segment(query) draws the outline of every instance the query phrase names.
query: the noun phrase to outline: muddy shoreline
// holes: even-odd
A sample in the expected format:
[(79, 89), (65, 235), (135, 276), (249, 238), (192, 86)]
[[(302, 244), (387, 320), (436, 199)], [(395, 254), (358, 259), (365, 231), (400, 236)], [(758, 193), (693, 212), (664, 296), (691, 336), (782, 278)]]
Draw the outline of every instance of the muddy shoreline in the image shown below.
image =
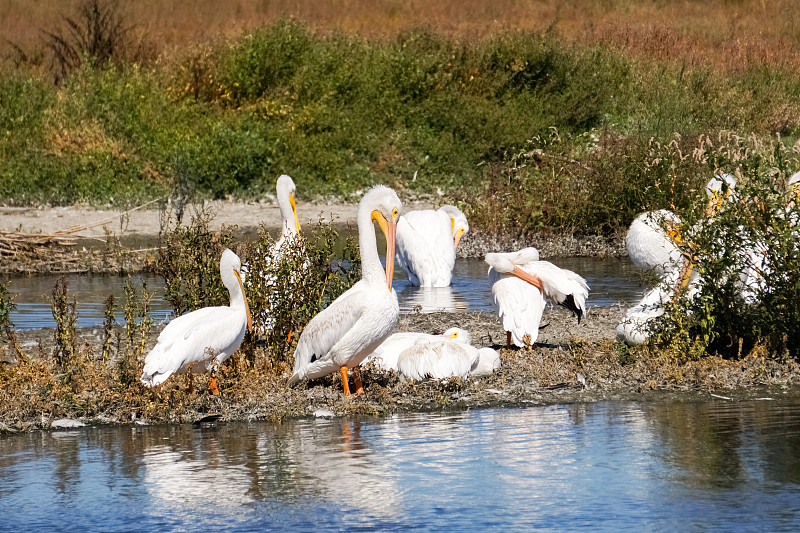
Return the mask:
[[(13, 400), (29, 404), (29, 409), (4, 408), (0, 421), (0, 431), (11, 432), (48, 428), (55, 419), (70, 418), (89, 424), (139, 424), (196, 422), (212, 414), (224, 421), (283, 420), (288, 418), (363, 414), (381, 416), (396, 412), (505, 407), (604, 401), (691, 401), (800, 400), (800, 364), (755, 356), (736, 362), (713, 358), (681, 365), (645, 351), (630, 352), (614, 340), (614, 329), (625, 309), (618, 306), (592, 309), (580, 325), (565, 309), (547, 309), (537, 345), (531, 349), (507, 349), (497, 342), (506, 338), (495, 315), (486, 312), (413, 314), (402, 315), (395, 331), (440, 332), (454, 324), (469, 330), (476, 346), (494, 346), (500, 353), (503, 366), (490, 377), (417, 382), (403, 381), (397, 374), (368, 366), (362, 370), (366, 394), (347, 399), (336, 374), (287, 388), (287, 368), (276, 367), (268, 370), (242, 367), (235, 357), (226, 362), (220, 375), (221, 396), (213, 396), (207, 391), (208, 375), (197, 375), (191, 392), (182, 376), (172, 378), (163, 385), (150, 390), (132, 382), (122, 394), (90, 387), (73, 391), (62, 390), (53, 404), (47, 404), (28, 386)], [(19, 331), (17, 341), (31, 360), (49, 359), (54, 347), (53, 329)], [(102, 327), (78, 330), (77, 346), (96, 361), (102, 351)], [(19, 364), (8, 346), (0, 348), (0, 372), (22, 371), (32, 363)], [(147, 350), (155, 343), (159, 327), (154, 329), (147, 340)], [(40, 387), (55, 386), (45, 378)]]
[[(737, 362), (710, 357), (696, 362), (678, 363), (646, 348), (630, 349), (615, 341), (615, 328), (625, 311), (620, 305), (604, 308), (592, 307), (580, 325), (565, 309), (547, 308), (537, 344), (533, 349), (505, 349), (505, 335), (496, 316), (486, 312), (411, 314), (402, 315), (395, 331), (441, 332), (454, 325), (470, 330), (475, 346), (492, 346), (499, 351), (503, 367), (490, 377), (413, 383), (401, 380), (398, 375), (367, 366), (363, 372), (366, 395), (344, 398), (338, 375), (287, 388), (288, 367), (255, 361), (244, 363), (234, 355), (223, 367), (220, 377), (221, 396), (212, 396), (207, 389), (208, 375), (197, 376), (190, 392), (183, 377), (174, 377), (156, 389), (146, 389), (137, 382), (145, 354), (155, 344), (161, 325), (152, 329), (132, 361), (121, 362), (128, 352), (125, 328), (115, 325), (113, 349), (104, 355), (102, 326), (76, 330), (76, 345), (81, 367), (67, 379), (53, 365), (55, 329), (16, 331), (16, 344), (24, 355), (22, 359), (9, 341), (0, 345), (0, 433), (50, 427), (54, 419), (71, 418), (90, 424), (192, 423), (210, 415), (219, 415), (222, 420), (274, 420), (310, 416), (382, 415), (395, 412), (605, 401), (735, 401), (757, 399), (800, 399), (800, 365), (793, 361), (777, 361), (768, 357), (750, 357)], [(63, 257), (47, 246), (40, 248), (45, 269), (50, 273), (83, 267), (87, 273), (114, 273), (151, 268), (155, 255), (153, 250), (134, 252), (115, 239), (134, 238), (141, 244), (156, 243), (159, 226), (140, 225), (131, 216), (124, 232), (94, 246), (68, 247)], [(488, 251), (507, 250), (536, 245), (543, 258), (565, 256), (624, 256), (623, 237), (537, 235), (525, 240), (486, 234), (474, 229), (461, 241), (459, 256), (480, 257)], [(219, 202), (215, 206), (214, 226), (221, 227), (250, 205)], [(44, 233), (50, 226), (34, 224), (36, 210), (17, 210), (17, 227)], [(30, 273), (30, 263), (20, 258), (4, 258), (0, 273)], [(353, 223), (355, 212), (330, 205), (329, 220), (342, 224)], [(301, 212), (309, 224), (311, 216), (319, 218), (322, 206), (307, 206)], [(88, 219), (90, 215), (78, 208), (68, 208), (63, 212)], [(150, 224), (160, 215), (156, 212), (138, 214)], [(238, 226), (237, 237), (256, 230), (254, 226)], [(121, 384), (118, 369), (126, 364), (131, 368)], [(266, 205), (262, 212), (277, 214), (277, 206)]]

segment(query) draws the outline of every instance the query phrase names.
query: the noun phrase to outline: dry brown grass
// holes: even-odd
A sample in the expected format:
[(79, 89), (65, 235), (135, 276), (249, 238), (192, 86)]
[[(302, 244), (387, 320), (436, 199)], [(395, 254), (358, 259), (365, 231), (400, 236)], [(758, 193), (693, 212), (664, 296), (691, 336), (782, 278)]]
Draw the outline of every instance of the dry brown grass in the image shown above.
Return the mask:
[[(647, 58), (682, 60), (688, 65), (711, 64), (730, 70), (753, 64), (781, 65), (789, 68), (800, 65), (799, 34), (795, 31), (800, 21), (800, 5), (792, 0), (690, 0), (661, 2), (622, 0), (499, 0), (491, 2), (480, 0), (442, 0), (438, 2), (423, 0), (332, 0), (231, 0), (216, 2), (184, 2), (176, 0), (140, 0), (122, 3), (128, 22), (136, 24), (136, 33), (147, 40), (157, 54), (167, 56), (208, 40), (229, 38), (282, 17), (293, 17), (322, 32), (337, 29), (361, 34), (369, 38), (388, 38), (412, 27), (429, 26), (448, 35), (473, 39), (487, 37), (506, 30), (528, 30), (543, 31), (552, 28), (567, 39), (587, 45), (605, 45)], [(12, 42), (27, 52), (42, 46), (42, 29), (58, 29), (63, 16), (73, 14), (80, 0), (65, 0), (58, 2), (32, 2), (25, 0), (0, 0), (0, 57), (14, 56)]]

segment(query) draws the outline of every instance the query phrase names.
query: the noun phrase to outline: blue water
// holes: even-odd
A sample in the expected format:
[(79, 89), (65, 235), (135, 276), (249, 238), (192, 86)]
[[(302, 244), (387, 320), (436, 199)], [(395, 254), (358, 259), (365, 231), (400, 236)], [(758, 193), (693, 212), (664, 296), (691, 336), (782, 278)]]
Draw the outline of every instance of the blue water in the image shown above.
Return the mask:
[(278, 423), (236, 423), (205, 430), (188, 426), (141, 426), (38, 432), (0, 438), (0, 531), (310, 531), (333, 530), (382, 531), (530, 531), (800, 531), (800, 405), (778, 401), (729, 402), (712, 400), (681, 403), (647, 403), (615, 402), (399, 415), (386, 418), (304, 419)]
[[(492, 311), (491, 290), (487, 277), (487, 264), (481, 259), (457, 259), (455, 266), (451, 286), (442, 288), (419, 288), (410, 285), (402, 269), (396, 269), (394, 286), (397, 291), (401, 312), (406, 313), (418, 309), (422, 312), (451, 311)], [(643, 289), (633, 264), (627, 259), (565, 258), (552, 260), (558, 266), (572, 270), (584, 276), (591, 288), (588, 306), (609, 306), (619, 302), (633, 302), (640, 299)], [(14, 294), (17, 308), (10, 318), (17, 328), (22, 330), (56, 326), (50, 310), (50, 297), (58, 276), (35, 276), (9, 278), (9, 291)], [(69, 294), (77, 303), (78, 316), (77, 327), (89, 327), (102, 324), (104, 319), (104, 303), (109, 294), (114, 294), (119, 309), (124, 301), (125, 277), (68, 275)], [(135, 287), (140, 290), (143, 281), (154, 295), (151, 301), (151, 315), (156, 322), (166, 320), (172, 311), (169, 303), (163, 300), (163, 281), (155, 275), (142, 274), (131, 277)], [(118, 323), (123, 323), (122, 313), (117, 312)]]

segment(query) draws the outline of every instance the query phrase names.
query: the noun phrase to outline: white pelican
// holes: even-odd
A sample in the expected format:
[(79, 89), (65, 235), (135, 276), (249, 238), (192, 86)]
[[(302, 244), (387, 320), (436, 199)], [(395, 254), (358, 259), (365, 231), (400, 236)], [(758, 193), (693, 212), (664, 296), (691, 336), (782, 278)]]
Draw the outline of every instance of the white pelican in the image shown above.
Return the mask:
[(676, 243), (681, 220), (669, 210), (660, 210), (642, 213), (634, 219), (627, 233), (625, 241), (627, 251), (631, 260), (638, 268), (651, 269), (661, 275), (683, 262), (683, 256)]
[(469, 228), (465, 215), (456, 206), (446, 205), (436, 210), (422, 210), (412, 211), (400, 217), (397, 230), (397, 261), (407, 272), (410, 283), (415, 286), (430, 287), (445, 287), (450, 285), (455, 258), (456, 249), (460, 240)]
[[(347, 374), (348, 368), (355, 368), (387, 338), (396, 324), (399, 314), (399, 307), (396, 293), (392, 290), (395, 238), (401, 203), (393, 189), (382, 186), (375, 186), (366, 193), (360, 202), (357, 217), (362, 268), (362, 279), (312, 319), (302, 333), (295, 351), (294, 373), (289, 380), (290, 386), (304, 378), (314, 379), (337, 371), (341, 374), (345, 396), (350, 396)], [(387, 249), (385, 272), (381, 265), (376, 243), (376, 235), (372, 221), (377, 221), (386, 236)], [(363, 392), (359, 374), (354, 372), (357, 394)]]
[[(240, 271), (241, 265), (239, 257), (227, 248), (221, 256), (220, 267), (221, 280), (230, 293), (230, 305), (202, 308), (176, 318), (166, 326), (159, 336), (156, 345), (146, 357), (141, 380), (148, 387), (161, 384), (172, 374), (181, 374), (186, 372), (199, 373), (217, 368), (240, 346), (246, 331), (252, 329), (252, 321), (247, 301), (244, 295)], [(214, 394), (218, 394), (215, 381), (212, 376), (211, 389)]]
[(392, 334), (377, 347), (364, 361), (374, 361), (376, 365), (385, 370), (398, 370), (397, 362), (399, 356), (405, 349), (418, 344), (424, 344), (443, 341), (444, 340), (452, 340), (469, 344), (471, 340), (469, 333), (465, 330), (458, 328), (450, 328), (441, 335), (416, 332), (400, 332)]
[(431, 342), (421, 342), (405, 349), (399, 355), (397, 361), (397, 369), (399, 373), (409, 379), (420, 380), (428, 378), (443, 379), (456, 376), (465, 379), (479, 364), (479, 350), (471, 345), (469, 335), (466, 331), (453, 328), (446, 332), (443, 339)]
[[(298, 238), (301, 230), (296, 208), (295, 197), (296, 187), (291, 177), (287, 175), (281, 175), (276, 182), (276, 195), (282, 220), (280, 237), (266, 252), (256, 251), (259, 255), (263, 254), (263, 264), (264, 270), (257, 275), (249, 275), (245, 281), (247, 287), (266, 297), (260, 309), (257, 305), (254, 321), (257, 332), (263, 335), (273, 329), (275, 322), (273, 310), (275, 297), (275, 291), (279, 291), (279, 282), (274, 271), (281, 261), (287, 254), (305, 251), (304, 242)], [(309, 267), (308, 260), (298, 265), (299, 269), (291, 272), (291, 278), (287, 280), (290, 285), (301, 283)]]
[(581, 317), (586, 314), (585, 303), (589, 289), (584, 279), (574, 272), (560, 268), (546, 261), (540, 261), (537, 249), (530, 247), (515, 252), (507, 253), (487, 253), (484, 260), (490, 265), (488, 275), (492, 290), (494, 308), (502, 322), (507, 334), (507, 346), (510, 346), (512, 338), (515, 345), (521, 347), (534, 344), (538, 336), (539, 324), (548, 298), (574, 312), (580, 322)]

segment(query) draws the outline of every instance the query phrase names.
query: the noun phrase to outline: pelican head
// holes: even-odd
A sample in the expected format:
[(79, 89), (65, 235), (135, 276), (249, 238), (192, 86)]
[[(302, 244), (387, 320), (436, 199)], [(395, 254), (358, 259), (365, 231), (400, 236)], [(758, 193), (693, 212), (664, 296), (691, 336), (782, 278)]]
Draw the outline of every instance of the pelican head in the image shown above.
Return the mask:
[(296, 210), (295, 197), (295, 193), (296, 187), (291, 177), (287, 175), (281, 175), (278, 179), (276, 185), (276, 192), (283, 223), (283, 229), (293, 233), (300, 232), (300, 225)]
[(391, 292), (394, 269), (395, 246), (397, 223), (399, 218), (402, 205), (395, 191), (389, 188), (378, 184), (366, 193), (359, 204), (359, 211), (369, 211), (371, 221), (377, 222), (383, 232), (386, 239), (386, 280), (388, 288)]
[(725, 200), (732, 201), (736, 201), (735, 188), (737, 181), (735, 177), (727, 173), (723, 173), (718, 176), (713, 177), (708, 183), (705, 188), (707, 194), (709, 198), (709, 203), (707, 213), (709, 217), (713, 216), (723, 204)]
[(454, 248), (457, 248), (459, 241), (469, 230), (469, 225), (463, 212), (453, 205), (444, 205), (439, 209), (443, 211), (450, 217), (453, 234), (454, 244)]
[(222, 282), (229, 291), (231, 300), (231, 307), (239, 305), (243, 302), (244, 307), (247, 319), (247, 325), (248, 331), (252, 331), (252, 318), (250, 312), (248, 303), (244, 292), (240, 258), (235, 253), (229, 249), (225, 249), (222, 254), (220, 262), (220, 271)]
[(444, 337), (466, 344), (471, 344), (471, 334), (466, 330), (457, 327), (453, 327), (445, 331), (443, 335)]
[(788, 184), (792, 199), (796, 201), (800, 199), (800, 172), (797, 172), (789, 178)]

